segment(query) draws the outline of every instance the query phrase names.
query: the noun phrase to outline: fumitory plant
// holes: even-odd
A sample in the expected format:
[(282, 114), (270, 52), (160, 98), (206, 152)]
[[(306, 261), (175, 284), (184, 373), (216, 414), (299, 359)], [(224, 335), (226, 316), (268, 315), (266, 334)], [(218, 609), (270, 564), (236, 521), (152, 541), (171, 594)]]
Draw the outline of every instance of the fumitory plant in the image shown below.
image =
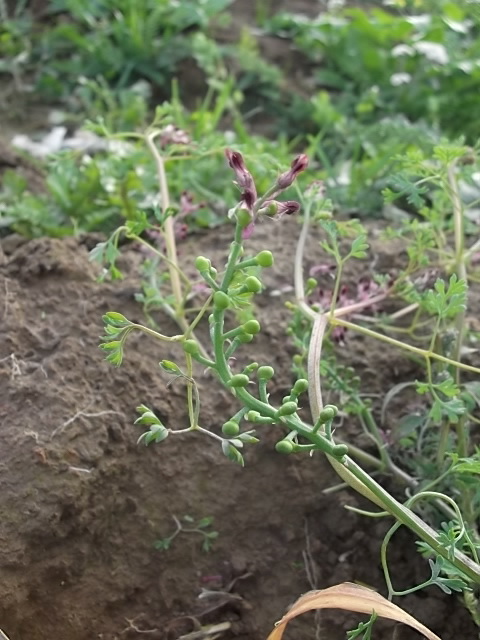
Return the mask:
[[(457, 349), (444, 354), (437, 348), (437, 339), (449, 319), (465, 313), (467, 284), (463, 273), (452, 273), (447, 283), (440, 279), (416, 302), (435, 319), (434, 338), (426, 348), (415, 346), (353, 322), (351, 317), (393, 295), (406, 295), (413, 290), (406, 274), (360, 288), (356, 300), (349, 299), (342, 290), (341, 280), (343, 267), (348, 260), (365, 258), (368, 246), (366, 237), (355, 222), (338, 223), (331, 218), (321, 184), (315, 183), (303, 193), (298, 189), (298, 200), (281, 201), (280, 195), (294, 185), (299, 174), (307, 169), (307, 155), (296, 156), (288, 170), (281, 173), (263, 193), (259, 193), (254, 179), (239, 151), (226, 150), (226, 157), (241, 193), (238, 203), (228, 213), (234, 227), (233, 238), (225, 265), (213, 265), (208, 257), (198, 256), (194, 264), (209, 293), (197, 314), (188, 324), (182, 314), (179, 324), (181, 334), (167, 336), (147, 326), (132, 322), (119, 312), (111, 311), (104, 316), (105, 330), (102, 346), (108, 360), (117, 366), (121, 364), (128, 337), (137, 330), (160, 342), (176, 342), (183, 347), (184, 363), (162, 360), (160, 365), (165, 372), (185, 382), (189, 424), (179, 429), (170, 428), (146, 405), (139, 405), (136, 423), (147, 428), (138, 441), (148, 444), (197, 431), (217, 441), (224, 455), (236, 463), (245, 464), (242, 452), (245, 446), (257, 443), (263, 428), (276, 428), (279, 434), (275, 450), (284, 455), (323, 453), (343, 481), (382, 510), (370, 515), (394, 517), (394, 524), (385, 537), (381, 551), (389, 598), (435, 584), (446, 592), (458, 591), (472, 595), (474, 587), (480, 585), (479, 543), (470, 518), (466, 519), (453, 496), (434, 490), (434, 483), (422, 487), (390, 457), (370, 408), (354, 384), (352, 371), (343, 372), (328, 355), (322, 359), (322, 346), (335, 338), (335, 330), (356, 331), (406, 350), (425, 361), (429, 372), (438, 364), (445, 365), (447, 372), (469, 371), (478, 374), (480, 370), (462, 362)], [(245, 242), (254, 232), (259, 219), (267, 216), (278, 220), (299, 210), (303, 206), (303, 221), (295, 261), (295, 302), (292, 306), (294, 320), (291, 333), (304, 350), (294, 362), (297, 377), (289, 392), (279, 404), (272, 401), (269, 391), (276, 372), (269, 362), (252, 362), (239, 369), (235, 357), (244, 344), (255, 341), (262, 328), (254, 313), (254, 297), (262, 294), (262, 270), (273, 267), (274, 257), (267, 247), (252, 256), (246, 252)], [(402, 592), (395, 591), (388, 569), (387, 547), (392, 535), (402, 525), (408, 527), (420, 541), (422, 552), (429, 557), (431, 576), (426, 582)], [(238, 410), (223, 422), (220, 434), (201, 427), (201, 400), (194, 363), (201, 365), (200, 371), (212, 373), (214, 382), (229, 389), (237, 402)], [(311, 301), (316, 282), (303, 276), (306, 237), (312, 221), (316, 221), (324, 231), (323, 249), (335, 264), (335, 280), (332, 293), (318, 301)], [(354, 406), (378, 447), (378, 459), (356, 445), (338, 439), (334, 429), (343, 405), (323, 404), (322, 386), (342, 386), (345, 392), (340, 399)], [(403, 478), (412, 493), (403, 505), (359, 464), (357, 460)], [(429, 392), (441, 406), (434, 409), (443, 421), (455, 422), (448, 398), (454, 381), (443, 382), (432, 374), (422, 392)], [(449, 518), (447, 523), (435, 529), (414, 511), (419, 502), (432, 502)], [(163, 194), (168, 193), (160, 155), (154, 144), (155, 134), (146, 138), (159, 167)], [(204, 318), (209, 324), (209, 344), (200, 344), (192, 332)], [(354, 610), (390, 617), (389, 612), (373, 601)], [(299, 414), (300, 398), (308, 396), (312, 421), (307, 423)], [(469, 463), (462, 448), (461, 454), (452, 457), (450, 467)], [(171, 233), (172, 217), (159, 217), (162, 232)], [(239, 322), (240, 310), (250, 310), (250, 319)], [(177, 264), (170, 247), (167, 265)], [(179, 271), (172, 272), (172, 289), (175, 285)], [(276, 631), (271, 636), (281, 638), (281, 633)]]

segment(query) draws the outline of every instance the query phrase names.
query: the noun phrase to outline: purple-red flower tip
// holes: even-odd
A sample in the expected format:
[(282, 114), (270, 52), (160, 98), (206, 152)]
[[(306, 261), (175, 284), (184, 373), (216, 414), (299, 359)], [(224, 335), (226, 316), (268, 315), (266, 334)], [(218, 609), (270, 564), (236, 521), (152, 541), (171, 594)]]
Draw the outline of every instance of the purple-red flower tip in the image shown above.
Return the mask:
[(281, 214), (289, 215), (293, 214), (299, 211), (301, 205), (296, 201), (287, 201), (283, 202), (278, 202), (278, 214), (283, 215)]
[(299, 154), (293, 161), (289, 170), (280, 175), (277, 181), (278, 188), (282, 190), (286, 189), (291, 186), (296, 179), (300, 173), (306, 169), (308, 165), (308, 156), (305, 154)]
[(245, 203), (246, 207), (251, 210), (257, 198), (257, 193), (255, 184), (252, 176), (246, 166), (242, 154), (238, 152), (227, 149), (225, 153), (228, 163), (235, 173), (236, 181), (237, 185), (243, 190), (241, 201)]

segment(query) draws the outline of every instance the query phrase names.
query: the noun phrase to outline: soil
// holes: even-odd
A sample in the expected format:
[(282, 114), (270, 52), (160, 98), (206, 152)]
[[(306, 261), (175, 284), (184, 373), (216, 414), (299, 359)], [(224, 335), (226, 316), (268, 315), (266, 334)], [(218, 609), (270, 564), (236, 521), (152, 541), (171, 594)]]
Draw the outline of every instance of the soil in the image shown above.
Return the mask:
[[(353, 580), (384, 590), (378, 547), (389, 523), (365, 518), (345, 510), (343, 505), (367, 506), (354, 493), (341, 490), (327, 496), (321, 491), (339, 482), (323, 457), (284, 457), (273, 451), (279, 428), (265, 427), (259, 444), (247, 448), (245, 469), (225, 460), (214, 440), (196, 434), (170, 437), (165, 443), (147, 448), (135, 444), (142, 430), (132, 425), (138, 403), (150, 405), (169, 427), (186, 427), (184, 388), (179, 384), (170, 385), (158, 366), (159, 359), (180, 357), (175, 348), (155, 344), (144, 336), (131, 337), (123, 365), (117, 369), (105, 362), (98, 345), (102, 330), (101, 315), (109, 310), (119, 310), (133, 321), (143, 321), (142, 309), (133, 299), (138, 287), (140, 254), (127, 246), (122, 258), (125, 281), (98, 284), (96, 268), (88, 260), (88, 251), (99, 238), (24, 240), (14, 235), (2, 240), (6, 259), (0, 269), (0, 582), (0, 626), (12, 640), (118, 640), (147, 637), (156, 640), (175, 640), (209, 623), (231, 623), (221, 639), (263, 640), (290, 604), (304, 591)], [(298, 227), (292, 218), (279, 224), (259, 226), (250, 242), (252, 253), (269, 245), (278, 260), (268, 275), (266, 291), (258, 299), (258, 316), (265, 330), (246, 350), (257, 362), (275, 364), (274, 397), (287, 393), (291, 380), (289, 360), (293, 350), (284, 334), (289, 315), (280, 301), (287, 299)], [(397, 602), (446, 640), (475, 638), (478, 633), (458, 598), (430, 589)], [(360, 338), (349, 337), (348, 350), (366, 380), (388, 386), (411, 374), (412, 361), (397, 352), (375, 351)], [(319, 618), (307, 615), (292, 626), (285, 638), (339, 640), (358, 623), (358, 616), (328, 610)], [(198, 370), (202, 401), (201, 425), (214, 431), (237, 410), (233, 397)], [(426, 570), (409, 535), (401, 530), (393, 542), (390, 557), (399, 588), (424, 580)], [(218, 536), (209, 552), (202, 551), (199, 534), (181, 533), (166, 552), (156, 549), (154, 543), (175, 531), (174, 516), (181, 520), (186, 514), (197, 520), (210, 515)], [(191, 239), (181, 248), (183, 259), (203, 253), (221, 267), (231, 230), (227, 227)], [(177, 332), (170, 320), (158, 313), (156, 319), (165, 334)], [(392, 638), (393, 625), (379, 622), (375, 637)], [(395, 638), (420, 638), (416, 631), (397, 627)], [(320, 259), (318, 244), (312, 239), (308, 254), (312, 264)], [(379, 247), (380, 259), (388, 262), (388, 249)]]

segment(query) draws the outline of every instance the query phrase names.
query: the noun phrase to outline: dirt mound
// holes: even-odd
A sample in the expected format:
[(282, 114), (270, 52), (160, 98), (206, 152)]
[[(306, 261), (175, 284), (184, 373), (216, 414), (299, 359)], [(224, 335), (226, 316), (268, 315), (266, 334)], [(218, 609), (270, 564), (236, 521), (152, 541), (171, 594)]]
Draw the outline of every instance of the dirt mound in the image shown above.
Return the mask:
[[(214, 442), (198, 436), (172, 437), (159, 447), (141, 448), (135, 443), (141, 431), (132, 426), (136, 405), (146, 403), (169, 425), (181, 427), (187, 421), (181, 385), (168, 388), (157, 362), (162, 358), (176, 358), (174, 349), (157, 346), (144, 336), (132, 337), (123, 367), (115, 369), (106, 363), (98, 347), (102, 313), (117, 309), (133, 320), (142, 321), (142, 310), (132, 297), (137, 288), (136, 257), (132, 252), (124, 258), (128, 278), (121, 283), (98, 284), (83, 241), (68, 239), (5, 244), (6, 261), (0, 271), (0, 625), (12, 640), (107, 640), (142, 637), (173, 640), (207, 623), (232, 623), (224, 638), (263, 639), (284, 610), (300, 593), (350, 579), (382, 587), (378, 545), (386, 524), (368, 521), (340, 508), (343, 503), (357, 504), (357, 498), (342, 491), (326, 497), (321, 490), (337, 481), (323, 458), (283, 458), (272, 450), (279, 433), (268, 429), (262, 442), (247, 452), (245, 470), (224, 459)], [(284, 336), (285, 317), (274, 317), (268, 295), (289, 281), (293, 241), (289, 226), (277, 227), (272, 243), (282, 250), (259, 314), (267, 329), (252, 351), (259, 362), (268, 362), (268, 353), (275, 353), (279, 395), (289, 387), (288, 348)], [(401, 602), (446, 639), (474, 637), (475, 631), (460, 603), (432, 590)], [(175, 530), (174, 516), (181, 520), (186, 514), (196, 519), (213, 516), (212, 529), (219, 533), (211, 551), (204, 553), (199, 534), (179, 534), (167, 552), (153, 546)], [(391, 554), (398, 582), (424, 577), (411, 538), (399, 536)], [(202, 407), (203, 426), (216, 429), (233, 412), (232, 398), (216, 386)], [(322, 639), (341, 640), (354, 619), (328, 611), (321, 619)], [(224, 246), (225, 230), (199, 239), (183, 253), (212, 255), (211, 245)], [(313, 617), (298, 624), (304, 639), (316, 637)], [(159, 318), (164, 332), (175, 331), (166, 318)], [(255, 241), (262, 245), (267, 231), (260, 228)], [(412, 632), (402, 632), (401, 638), (419, 637)], [(306, 560), (312, 572), (308, 581), (304, 566)]]

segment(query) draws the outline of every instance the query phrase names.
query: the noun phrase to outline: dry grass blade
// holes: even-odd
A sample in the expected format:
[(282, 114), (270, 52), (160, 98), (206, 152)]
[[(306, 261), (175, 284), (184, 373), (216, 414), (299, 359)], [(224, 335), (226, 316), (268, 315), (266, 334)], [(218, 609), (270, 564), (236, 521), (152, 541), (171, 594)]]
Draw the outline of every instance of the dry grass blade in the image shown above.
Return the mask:
[(287, 624), (294, 618), (308, 611), (320, 609), (341, 609), (370, 615), (375, 611), (378, 616), (406, 624), (420, 632), (429, 640), (442, 640), (408, 613), (379, 594), (365, 587), (351, 583), (343, 583), (323, 590), (309, 592), (300, 597), (281, 620), (277, 624), (276, 628), (270, 633), (267, 640), (281, 640)]
[(9, 640), (8, 636), (0, 629), (0, 640)]

